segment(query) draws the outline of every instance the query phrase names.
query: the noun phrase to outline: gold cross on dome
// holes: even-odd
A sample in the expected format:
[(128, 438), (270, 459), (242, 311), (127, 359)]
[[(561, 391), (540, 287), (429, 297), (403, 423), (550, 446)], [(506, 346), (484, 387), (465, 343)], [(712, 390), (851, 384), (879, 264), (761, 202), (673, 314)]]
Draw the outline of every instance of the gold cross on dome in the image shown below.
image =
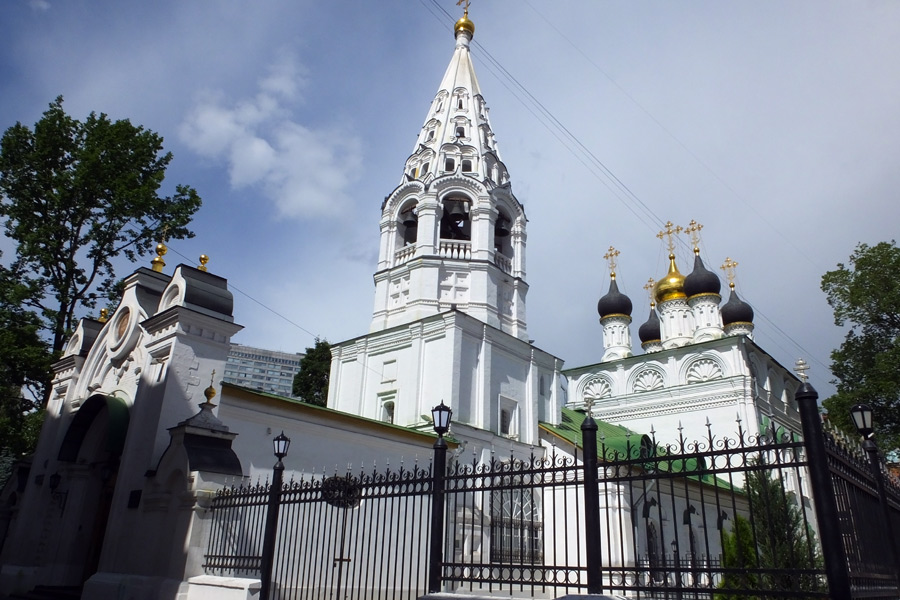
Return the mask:
[(729, 287), (734, 287), (735, 272), (735, 268), (738, 266), (738, 262), (734, 261), (729, 257), (726, 257), (725, 261), (720, 268), (724, 271), (729, 282)]
[(703, 229), (703, 225), (698, 223), (694, 220), (691, 220), (688, 226), (683, 230), (689, 237), (693, 246), (697, 248), (699, 244), (700, 238), (699, 232)]
[(670, 253), (674, 253), (675, 244), (674, 237), (677, 234), (682, 232), (683, 228), (680, 226), (675, 226), (670, 220), (665, 225), (665, 229), (657, 234), (656, 237), (662, 240), (667, 237), (667, 248)]
[(608, 263), (612, 277), (615, 278), (615, 274), (617, 265), (617, 258), (620, 254), (620, 252), (612, 246), (610, 246), (607, 252), (603, 257), (608, 261)]
[(656, 281), (651, 277), (643, 287), (647, 292), (650, 297), (652, 303), (653, 300), (653, 289), (655, 285)]
[(470, 0), (458, 0), (456, 4), (458, 6), (460, 6), (464, 4), (464, 17), (467, 17), (470, 3)]

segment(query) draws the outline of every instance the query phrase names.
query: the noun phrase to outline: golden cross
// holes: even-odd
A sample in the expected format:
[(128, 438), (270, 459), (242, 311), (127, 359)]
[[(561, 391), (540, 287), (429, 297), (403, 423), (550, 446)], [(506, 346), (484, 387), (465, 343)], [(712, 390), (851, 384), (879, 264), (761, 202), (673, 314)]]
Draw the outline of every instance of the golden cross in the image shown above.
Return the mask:
[(656, 282), (652, 277), (648, 279), (648, 282), (642, 287), (647, 291), (652, 303), (653, 299), (653, 289)]
[(470, 0), (458, 0), (456, 4), (458, 6), (465, 4), (464, 5), (464, 17), (468, 17), (468, 13), (470, 2)]
[(615, 274), (617, 263), (617, 258), (621, 253), (612, 246), (610, 246), (606, 254), (603, 256), (608, 262), (612, 278), (615, 278)]
[(674, 226), (670, 220), (665, 225), (665, 230), (659, 232), (656, 236), (662, 241), (665, 236), (667, 239), (667, 248), (670, 253), (674, 253), (675, 244), (674, 239), (675, 234), (683, 232), (683, 228), (680, 226)]
[(737, 261), (733, 261), (730, 257), (726, 257), (725, 261), (720, 268), (724, 271), (729, 282), (729, 287), (734, 288), (735, 269), (738, 265)]
[(691, 220), (688, 226), (683, 230), (689, 237), (694, 247), (697, 248), (699, 244), (700, 239), (699, 232), (702, 230), (703, 226), (695, 221), (696, 220)]
[(213, 370), (211, 376), (210, 386), (213, 386), (216, 372), (217, 371)]
[(167, 239), (168, 235), (168, 224), (164, 224), (162, 231), (161, 237), (160, 241), (164, 243)]

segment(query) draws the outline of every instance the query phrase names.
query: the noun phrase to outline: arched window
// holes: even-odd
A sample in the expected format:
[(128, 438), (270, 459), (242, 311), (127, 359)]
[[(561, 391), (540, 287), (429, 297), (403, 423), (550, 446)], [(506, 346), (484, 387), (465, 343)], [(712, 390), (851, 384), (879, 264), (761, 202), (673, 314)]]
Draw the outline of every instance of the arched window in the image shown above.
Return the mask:
[(472, 161), (469, 159), (463, 159), (461, 168), (462, 172), (471, 172), (472, 170)]
[(532, 487), (525, 487), (521, 475), (507, 475), (502, 482), (510, 488), (492, 491), (490, 497), (491, 533), (490, 556), (491, 562), (504, 563), (530, 564), (542, 561), (543, 555), (542, 514), (539, 499)]
[(443, 212), (440, 224), (440, 239), (462, 240), (466, 241), (471, 240), (471, 224), (469, 216), (470, 210), (470, 201), (464, 197), (449, 197), (443, 201)]
[(466, 137), (465, 132), (465, 127), (461, 125), (457, 125), (455, 130), (457, 139), (458, 138), (464, 138)]
[(400, 213), (397, 226), (399, 246), (414, 245), (417, 240), (418, 223), (417, 208), (417, 203), (413, 202), (402, 209)]

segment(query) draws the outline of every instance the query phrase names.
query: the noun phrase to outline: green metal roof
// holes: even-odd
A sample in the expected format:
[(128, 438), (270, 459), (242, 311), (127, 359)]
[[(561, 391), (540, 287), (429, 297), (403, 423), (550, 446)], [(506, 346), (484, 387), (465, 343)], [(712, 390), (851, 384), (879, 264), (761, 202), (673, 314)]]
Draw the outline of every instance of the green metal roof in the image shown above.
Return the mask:
[[(679, 454), (671, 453), (665, 445), (655, 444), (650, 436), (632, 431), (620, 425), (616, 425), (595, 419), (598, 430), (598, 459), (607, 462), (635, 460), (643, 457), (651, 457), (645, 465), (638, 464), (634, 466), (646, 469), (651, 468), (666, 474), (685, 473), (687, 478), (720, 488), (740, 490), (726, 481), (706, 472), (706, 463), (702, 456), (690, 456), (683, 459)], [(583, 450), (582, 424), (586, 418), (586, 413), (563, 407), (561, 422), (557, 425), (541, 422), (540, 427)], [(666, 460), (662, 457), (671, 456), (671, 460)]]

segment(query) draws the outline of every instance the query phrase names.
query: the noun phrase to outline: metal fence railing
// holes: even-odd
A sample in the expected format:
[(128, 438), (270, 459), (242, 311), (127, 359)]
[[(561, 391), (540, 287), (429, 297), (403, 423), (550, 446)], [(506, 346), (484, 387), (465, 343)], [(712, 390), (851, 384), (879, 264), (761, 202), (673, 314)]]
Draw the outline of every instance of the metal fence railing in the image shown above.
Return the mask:
[[(433, 591), (537, 597), (584, 593), (609, 593), (638, 598), (898, 598), (896, 546), (887, 533), (900, 526), (900, 489), (889, 482), (884, 486), (865, 461), (822, 431), (813, 391), (806, 385), (798, 395), (803, 427), (802, 434), (775, 427), (757, 434), (744, 431), (739, 423), (734, 437), (719, 437), (708, 425), (706, 439), (665, 444), (646, 434), (598, 438), (593, 418), (581, 413), (580, 434), (569, 446), (537, 448), (528, 459), (495, 456), (489, 460), (452, 460), (445, 470), (416, 467), (394, 471), (319, 476), (282, 486), (271, 592), (278, 599), (356, 598), (412, 599)], [(223, 489), (214, 500), (205, 567), (208, 574), (259, 578), (269, 485)], [(436, 444), (434, 464), (443, 465), (447, 449)]]

